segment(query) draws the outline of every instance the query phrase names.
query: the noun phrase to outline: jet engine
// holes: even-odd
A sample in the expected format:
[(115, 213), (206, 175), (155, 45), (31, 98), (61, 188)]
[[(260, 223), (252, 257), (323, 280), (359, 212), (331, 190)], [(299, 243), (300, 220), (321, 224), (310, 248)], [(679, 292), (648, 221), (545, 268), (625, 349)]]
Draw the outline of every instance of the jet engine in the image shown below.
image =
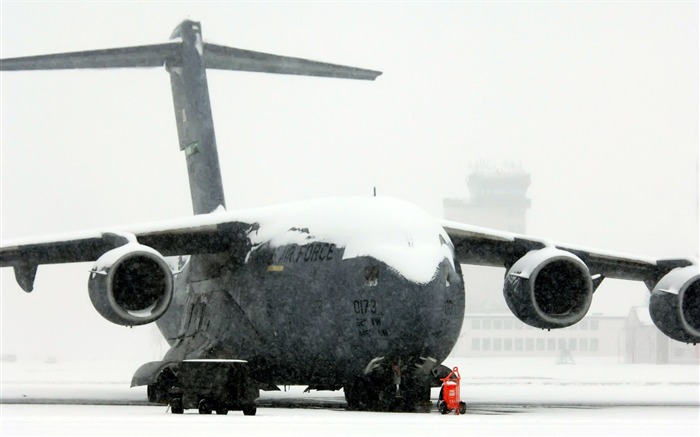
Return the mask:
[(504, 283), (504, 297), (509, 307), (516, 317), (528, 325), (542, 329), (562, 328), (575, 324), (584, 317), (590, 306), (594, 289), (592, 279), (588, 268), (584, 262), (574, 254), (554, 248), (545, 248), (528, 252), (507, 271)]
[(651, 317), (655, 325), (666, 335), (675, 340), (688, 343), (700, 343), (700, 271), (696, 264), (682, 268), (677, 268), (666, 274), (653, 289), (650, 300), (649, 309)]
[(161, 254), (152, 248), (135, 243), (130, 243), (104, 253), (96, 262), (90, 273), (88, 288), (93, 305), (102, 316), (113, 323), (125, 326), (131, 326), (147, 324), (157, 320), (168, 310), (173, 294), (173, 272)]

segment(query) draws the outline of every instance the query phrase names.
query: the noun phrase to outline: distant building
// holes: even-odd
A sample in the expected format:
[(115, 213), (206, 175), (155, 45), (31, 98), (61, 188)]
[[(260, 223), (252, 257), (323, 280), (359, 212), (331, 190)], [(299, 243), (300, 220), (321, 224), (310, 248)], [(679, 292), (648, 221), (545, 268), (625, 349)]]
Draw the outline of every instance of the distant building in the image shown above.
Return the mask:
[(664, 335), (653, 323), (647, 307), (635, 307), (629, 312), (624, 329), (624, 362), (629, 363), (674, 364), (700, 364), (700, 345), (691, 345), (673, 340)]
[(477, 314), (466, 314), (461, 335), (451, 354), (462, 357), (551, 357), (554, 361), (568, 356), (574, 363), (578, 357), (613, 357), (624, 363), (633, 364), (700, 364), (700, 345), (685, 344), (668, 338), (653, 324), (647, 307), (633, 307), (627, 316), (613, 316), (598, 314), (590, 314), (578, 323), (570, 327), (548, 331), (534, 328), (521, 322), (511, 313), (495, 314), (491, 313)]
[(509, 356), (548, 357), (558, 358), (564, 353), (574, 358), (584, 356), (598, 356), (617, 357), (621, 356), (620, 345), (627, 318), (593, 314), (587, 316), (577, 324), (567, 328), (548, 331), (531, 327), (523, 323), (514, 316), (509, 314), (466, 314), (460, 340), (452, 353), (457, 356), (490, 357)]
[(448, 198), (443, 200), (444, 213), (445, 219), (517, 233), (525, 233), (526, 225), (526, 211), (531, 205), (531, 201), (526, 196), (527, 190), (530, 184), (530, 175), (521, 169), (512, 168), (505, 170), (490, 170), (474, 172), (467, 177), (467, 185), (470, 196), (469, 198)]
[[(498, 169), (493, 169), (488, 166), (482, 166), (467, 177), (466, 182), (469, 198), (448, 198), (443, 200), (444, 216), (447, 220), (524, 234), (526, 230), (526, 212), (532, 203), (527, 197), (527, 191), (530, 184), (530, 175), (516, 165), (507, 164)], [(503, 279), (506, 269), (489, 267), (464, 265), (463, 270), (467, 295), (466, 312), (471, 313), (488, 313), (501, 314), (509, 312), (502, 293)]]

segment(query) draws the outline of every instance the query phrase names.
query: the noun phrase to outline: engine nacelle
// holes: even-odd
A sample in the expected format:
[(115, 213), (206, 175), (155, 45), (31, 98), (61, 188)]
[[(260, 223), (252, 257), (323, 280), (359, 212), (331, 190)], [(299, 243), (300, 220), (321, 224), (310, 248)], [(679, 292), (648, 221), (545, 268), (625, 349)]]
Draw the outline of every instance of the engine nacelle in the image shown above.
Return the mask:
[(693, 265), (674, 269), (663, 277), (654, 288), (651, 295), (649, 309), (651, 317), (655, 325), (666, 335), (675, 340), (688, 343), (700, 343), (700, 271), (697, 265)]
[(88, 286), (89, 294), (94, 306), (103, 317), (116, 324), (127, 326), (148, 324), (158, 319), (168, 310), (173, 294), (173, 273), (164, 258), (155, 249), (135, 243), (130, 243), (104, 253), (96, 262), (91, 271)]
[(504, 296), (509, 307), (516, 317), (528, 325), (542, 329), (562, 328), (575, 324), (585, 316), (591, 304), (593, 292), (593, 282), (588, 268), (584, 262), (574, 254), (554, 248), (543, 249), (530, 251), (513, 265), (506, 274), (504, 285)]

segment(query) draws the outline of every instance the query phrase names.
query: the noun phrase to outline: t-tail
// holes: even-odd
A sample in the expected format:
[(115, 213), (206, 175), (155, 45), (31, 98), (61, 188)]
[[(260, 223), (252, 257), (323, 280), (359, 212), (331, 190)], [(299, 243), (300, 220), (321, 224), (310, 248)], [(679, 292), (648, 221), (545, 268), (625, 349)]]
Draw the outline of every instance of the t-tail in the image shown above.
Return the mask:
[(374, 80), (381, 72), (232, 48), (203, 42), (200, 23), (185, 19), (174, 31), (169, 42), (161, 44), (4, 59), (0, 61), (0, 70), (31, 70), (109, 68), (165, 67), (170, 74), (176, 121), (180, 148), (186, 156), (194, 214), (202, 214), (211, 212), (220, 206), (226, 207), (219, 163), (206, 75), (206, 68), (229, 70), (369, 80)]

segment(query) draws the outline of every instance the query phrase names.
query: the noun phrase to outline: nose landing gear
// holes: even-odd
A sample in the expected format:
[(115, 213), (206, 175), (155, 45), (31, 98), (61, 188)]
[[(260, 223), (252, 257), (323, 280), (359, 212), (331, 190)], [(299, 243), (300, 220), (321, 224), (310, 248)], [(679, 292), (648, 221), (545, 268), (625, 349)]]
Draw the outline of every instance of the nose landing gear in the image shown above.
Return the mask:
[(425, 405), (430, 405), (430, 381), (429, 374), (420, 374), (412, 370), (410, 366), (403, 364), (401, 359), (377, 362), (370, 372), (344, 385), (345, 396), (349, 409), (353, 410), (376, 411), (422, 411)]

